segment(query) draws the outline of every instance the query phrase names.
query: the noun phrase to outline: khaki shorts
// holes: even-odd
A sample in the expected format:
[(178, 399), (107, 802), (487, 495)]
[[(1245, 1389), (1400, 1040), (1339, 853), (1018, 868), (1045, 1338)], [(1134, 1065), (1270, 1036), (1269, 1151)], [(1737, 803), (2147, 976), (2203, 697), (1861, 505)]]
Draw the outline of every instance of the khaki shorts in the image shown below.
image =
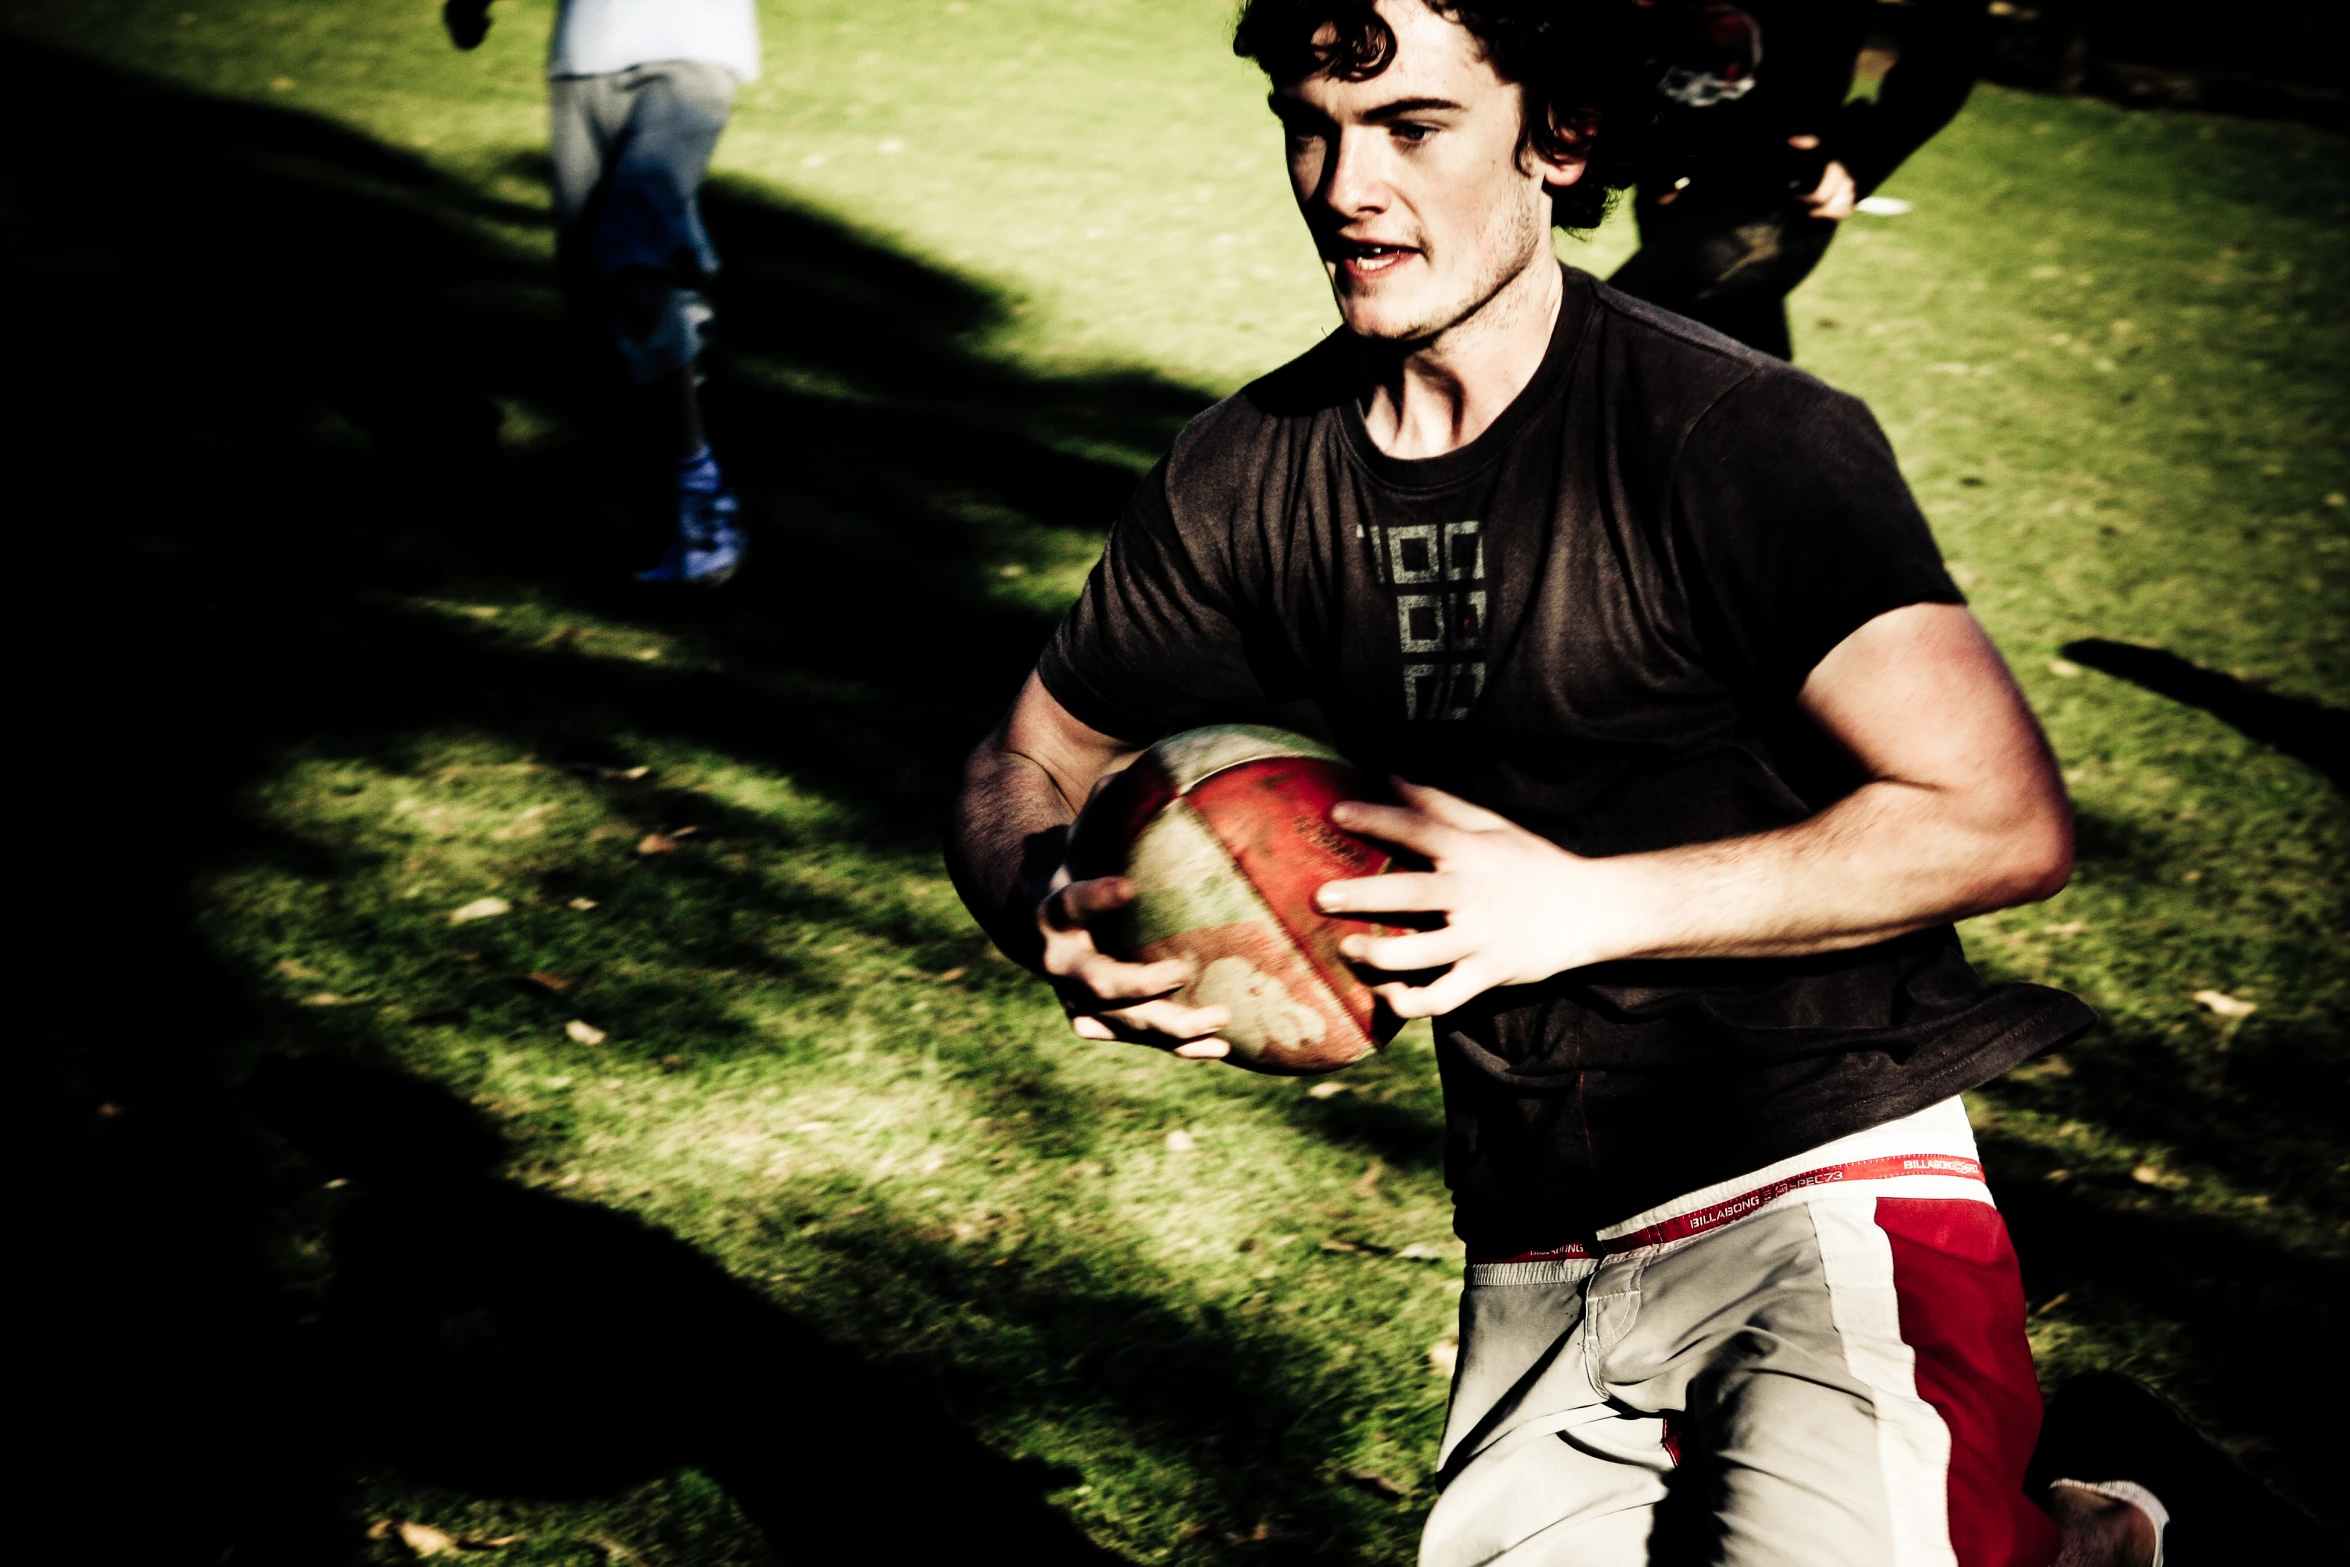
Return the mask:
[(1422, 1567), (1654, 1567), (1683, 1562), (1739, 1567), (2047, 1567), (2061, 1541), (2022, 1488), (2041, 1413), (2014, 1254), (1985, 1184), (1962, 1106), (1957, 1099), (1668, 1204), (1580, 1243), (1511, 1259), (1471, 1259), (1461, 1311), (1460, 1353), (1440, 1464), (1441, 1493), (1422, 1538)]

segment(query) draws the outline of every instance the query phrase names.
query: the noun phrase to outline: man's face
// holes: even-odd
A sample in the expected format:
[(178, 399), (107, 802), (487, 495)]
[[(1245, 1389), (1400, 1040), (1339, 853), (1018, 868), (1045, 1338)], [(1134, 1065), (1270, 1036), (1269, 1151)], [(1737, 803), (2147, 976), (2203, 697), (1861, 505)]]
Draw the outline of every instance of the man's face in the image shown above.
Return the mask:
[(1345, 82), (1321, 73), (1275, 91), (1270, 102), (1285, 128), (1293, 190), (1323, 257), (1346, 327), (1362, 337), (1402, 343), (1430, 339), (1474, 313), (1528, 267), (1550, 264), (1549, 186), (1572, 183), (1581, 165), (1550, 165), (1520, 152), (1523, 94), (1485, 62), (1473, 34), (1414, 0), (1380, 0), (1378, 11), (1396, 34), (1397, 48), (1385, 70), (1363, 82)]

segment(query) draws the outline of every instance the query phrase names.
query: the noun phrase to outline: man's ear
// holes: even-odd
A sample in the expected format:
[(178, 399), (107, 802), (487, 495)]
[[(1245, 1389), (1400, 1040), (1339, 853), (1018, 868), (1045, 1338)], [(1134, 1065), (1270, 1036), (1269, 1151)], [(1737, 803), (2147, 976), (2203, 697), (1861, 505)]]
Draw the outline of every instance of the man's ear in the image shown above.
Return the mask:
[(1588, 165), (1589, 149), (1598, 132), (1599, 116), (1589, 110), (1564, 119), (1554, 109), (1548, 111), (1551, 133), (1548, 137), (1536, 139), (1527, 151), (1547, 187), (1562, 189), (1579, 182)]

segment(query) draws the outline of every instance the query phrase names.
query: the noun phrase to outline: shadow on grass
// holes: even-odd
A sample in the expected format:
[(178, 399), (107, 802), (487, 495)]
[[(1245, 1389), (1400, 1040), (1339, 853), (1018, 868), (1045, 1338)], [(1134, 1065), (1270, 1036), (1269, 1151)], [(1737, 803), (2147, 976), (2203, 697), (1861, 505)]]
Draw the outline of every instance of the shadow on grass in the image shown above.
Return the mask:
[(2339, 791), (2350, 792), (2350, 712), (2316, 700), (2282, 695), (2202, 667), (2167, 651), (2099, 638), (2078, 640), (2061, 647), (2064, 657), (2125, 680), (2177, 702), (2206, 711), (2253, 740), (2266, 744), (2312, 767)]
[[(5, 268), (37, 394), (18, 409), (11, 498), (30, 523), (22, 618), (38, 660), (24, 757), (39, 786), (18, 872), (40, 925), (26, 971), (48, 1008), (29, 1128), (34, 1336), (61, 1378), (31, 1479), (60, 1521), (100, 1521), (58, 1559), (318, 1564), (350, 1554), (355, 1466), (373, 1452), (453, 1484), (578, 1494), (686, 1461), (707, 1467), (783, 1549), (824, 1557), (805, 1531), (847, 1508), (923, 1507), (879, 1478), (918, 1465), (1033, 1560), (1099, 1559), (1034, 1497), (1052, 1481), (986, 1453), (962, 1422), (1062, 1396), (1200, 1454), (1239, 1527), (1302, 1493), (1300, 1453), (1319, 1459), (1311, 1379), (1232, 1354), (1215, 1329), (1105, 1279), (992, 1276), (912, 1234), (877, 1228), (853, 1263), (1083, 1350), (1079, 1391), (1035, 1383), (1017, 1360), (979, 1374), (915, 1359), (888, 1374), (766, 1302), (681, 1241), (628, 1218), (490, 1179), (499, 1147), (453, 1098), (376, 1072), (374, 1025), (332, 1033), (338, 1064), (283, 1064), (285, 1028), (210, 952), (187, 892), (192, 874), (277, 858), (324, 887), (351, 866), (251, 827), (242, 800), (296, 749), (407, 766), (419, 733), (472, 728), (562, 765), (625, 767), (614, 734), (664, 738), (741, 757), (844, 804), (861, 848), (925, 855), (959, 755), (1000, 709), (1049, 630), (1050, 614), (986, 591), (1000, 565), (1102, 521), (1205, 394), (1140, 373), (1039, 378), (981, 351), (1003, 307), (992, 295), (738, 182), (713, 189), (708, 214), (728, 263), (712, 406), (718, 439), (759, 531), (755, 569), (721, 598), (641, 594), (625, 578), (659, 549), (658, 464), (611, 421), (604, 368), (566, 339), (540, 251), (482, 227), (531, 219), (372, 141), (298, 114), (207, 99), (21, 43), (2, 43), (18, 144), (48, 148), (7, 193)], [(669, 631), (709, 656), (693, 673), (586, 657), (415, 608), (416, 594), (525, 596)], [(2217, 1347), (2303, 1323), (2289, 1303), (2178, 1290), (2131, 1247), (2081, 1249), (2075, 1264)], [(1434, 1157), (1433, 1120), (1404, 1106), (1343, 1101), (1294, 1110), (1299, 1126), (1412, 1168)], [(714, 867), (699, 870), (730, 907), (858, 921), (908, 944), (930, 933), (823, 902), (778, 904)], [(1247, 1556), (1347, 1561), (1360, 1540), (1331, 1512), (1303, 1540), (1248, 1545)], [(449, 969), (451, 1005), (511, 1005), (478, 970)], [(679, 936), (710, 960), (741, 958), (716, 925)], [(346, 1199), (317, 1191), (326, 1159), (358, 1173)], [(648, 790), (621, 803), (652, 817), (674, 809)], [(897, 1432), (870, 1423), (887, 1409), (920, 1412)]]
[(390, 1462), (410, 1478), (475, 1494), (584, 1498), (613, 1493), (689, 1464), (714, 1477), (788, 1562), (933, 1562), (948, 1536), (958, 1553), (1052, 1564), (1110, 1563), (1039, 1496), (1079, 1477), (1006, 1460), (974, 1441), (923, 1384), (881, 1370), (775, 1306), (673, 1235), (610, 1210), (529, 1190), (498, 1177), (507, 1150), (479, 1113), (434, 1084), (315, 1058), (270, 1064), (251, 1080), (246, 1099), (264, 1123), (345, 1185), (329, 1232), (334, 1268), (312, 1336), (311, 1371), (321, 1389), (374, 1388), (378, 1397), (318, 1399), (312, 1419), (346, 1451)]
[(1009, 1401), (1081, 1419), (1110, 1407), (1125, 1431), (1162, 1450), (1211, 1456), (1220, 1476), (1194, 1527), (1243, 1536), (1269, 1516), (1285, 1523), (1252, 1560), (1340, 1563), (1363, 1558), (1356, 1522), (1318, 1497), (1321, 1467), (1344, 1419), (1330, 1393), (1345, 1374), (1230, 1336), (1216, 1307), (1195, 1318), (1094, 1272), (1029, 1250), (992, 1263), (883, 1213), (802, 1242), (801, 1266), (852, 1281), (865, 1311), (879, 1315), (908, 1303), (932, 1322), (971, 1312), (1011, 1330), (974, 1347), (926, 1337), (895, 1349), (887, 1371), (727, 1274), (691, 1245), (636, 1219), (501, 1179), (508, 1148), (479, 1112), (431, 1082), (315, 1056), (267, 1063), (249, 1079), (242, 1101), (255, 1118), (337, 1183), (325, 1231), (333, 1260), (302, 1360), (313, 1387), (311, 1429), (426, 1484), (491, 1496), (596, 1497), (688, 1465), (715, 1477), (788, 1562), (933, 1562), (942, 1554), (1049, 1564), (1111, 1562), (1038, 1497), (1081, 1476), (999, 1457), (966, 1435), (956, 1408), (1002, 1409)]
[[(2277, 1345), (2333, 1337), (2350, 1272), (2339, 1259), (2282, 1249), (2221, 1216), (2202, 1213), (2119, 1178), (2096, 1185), (2079, 1178), (2052, 1184), (2047, 1150), (1994, 1131), (1980, 1139), (1984, 1159), (2022, 1263), (2028, 1299), (2065, 1306), (2066, 1318), (2131, 1341), (2156, 1321), (2184, 1322), (2196, 1362), (2193, 1387), (2173, 1390), (2209, 1431), (2228, 1434), (2255, 1472), (2290, 1475), (2311, 1517), (2255, 1491), (2239, 1513), (2195, 1518), (2181, 1532), (2179, 1560), (2190, 1544), (2203, 1548), (2196, 1559), (2332, 1564), (2350, 1561), (2342, 1540), (2314, 1519), (2340, 1519), (2339, 1503), (2323, 1477), (2340, 1445), (2330, 1415), (2350, 1388), (2337, 1361), (2320, 1357), (2281, 1382), (2271, 1371)], [(2258, 1325), (2250, 1332), (2227, 1332), (2227, 1323)]]
[[(26, 1477), (71, 1545), (43, 1559), (319, 1564), (358, 1548), (354, 1465), (387, 1447), (418, 1468), (571, 1491), (702, 1457), (786, 1551), (838, 1560), (809, 1534), (854, 1504), (909, 1539), (940, 1527), (901, 1486), (892, 1515), (853, 1473), (933, 1476), (945, 1505), (985, 1509), (1009, 1555), (1099, 1560), (1018, 1474), (859, 1357), (811, 1339), (681, 1243), (611, 1214), (454, 1173), (482, 1152), (451, 1117), (422, 1115), (411, 1134), (448, 1165), (441, 1177), (379, 1180), (340, 1229), (319, 1230), (316, 1167), (241, 1094), (285, 1030), (210, 953), (188, 897), (191, 875), (274, 860), (323, 886), (348, 864), (250, 826), (244, 797), (298, 750), (403, 761), (415, 734), (469, 726), (562, 761), (609, 765), (619, 731), (732, 750), (845, 802), (871, 849), (926, 856), (953, 763), (1017, 687), (1051, 616), (984, 590), (1050, 527), (1099, 524), (1205, 394), (1137, 373), (1041, 380), (988, 360), (977, 345), (1003, 309), (994, 296), (740, 185), (713, 191), (709, 218), (732, 262), (714, 417), (760, 532), (760, 568), (722, 600), (634, 592), (626, 574), (660, 548), (659, 457), (632, 446), (603, 366), (566, 339), (542, 246), (483, 226), (528, 218), (367, 139), (307, 116), (206, 98), (17, 41), (0, 54), (28, 86), (5, 105), (18, 137), (54, 148), (6, 193), (5, 279), (20, 301), (17, 348), (43, 384), (13, 415), (27, 638), (56, 659), (24, 717), (26, 753), (59, 770), (49, 818), (80, 825), (28, 837), (20, 871), (45, 901), (28, 966), (55, 1007), (28, 1068), (41, 1079), (20, 1145), (49, 1195), (29, 1212), (31, 1340), (61, 1375), (29, 1416), (45, 1434)], [(725, 670), (685, 676), (513, 645), (416, 608), (425, 591), (548, 600), (671, 631)], [(445, 1285), (499, 1292), (527, 1337), (503, 1369), (535, 1379), (515, 1402), (415, 1359)], [(661, 1379), (673, 1353), (704, 1369), (734, 1358), (754, 1406), (723, 1410)], [(667, 1346), (616, 1380), (585, 1375), (591, 1351), (657, 1327)], [(322, 1293), (356, 1330), (340, 1360), (309, 1348)], [(910, 1413), (891, 1441), (857, 1410)], [(481, 1004), (479, 975), (452, 974), (455, 1002)], [(424, 1228), (437, 1261), (402, 1277)]]
[(2001, 1102), (2058, 1118), (2091, 1121), (2125, 1143), (2166, 1146), (2244, 1191), (2270, 1193), (2334, 1224), (2350, 1217), (2350, 1181), (2345, 1181), (2338, 1136), (2350, 1099), (2343, 1082), (2344, 1048), (2339, 1033), (2313, 1020), (2253, 1020), (2232, 1035), (2223, 1049), (2196, 1051), (2166, 1040), (2100, 1028), (2064, 1050), (2069, 1072), (2063, 1077), (2010, 1078), (1996, 1085)]

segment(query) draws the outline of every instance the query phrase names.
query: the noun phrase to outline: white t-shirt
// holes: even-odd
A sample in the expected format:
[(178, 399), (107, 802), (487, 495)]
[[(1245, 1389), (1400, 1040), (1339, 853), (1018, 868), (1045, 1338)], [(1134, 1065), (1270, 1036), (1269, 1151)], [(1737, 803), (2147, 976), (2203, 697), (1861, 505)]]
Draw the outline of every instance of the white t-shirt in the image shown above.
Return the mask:
[(563, 0), (550, 43), (547, 71), (549, 77), (604, 75), (659, 61), (692, 60), (720, 64), (745, 82), (759, 75), (760, 49), (754, 0)]

